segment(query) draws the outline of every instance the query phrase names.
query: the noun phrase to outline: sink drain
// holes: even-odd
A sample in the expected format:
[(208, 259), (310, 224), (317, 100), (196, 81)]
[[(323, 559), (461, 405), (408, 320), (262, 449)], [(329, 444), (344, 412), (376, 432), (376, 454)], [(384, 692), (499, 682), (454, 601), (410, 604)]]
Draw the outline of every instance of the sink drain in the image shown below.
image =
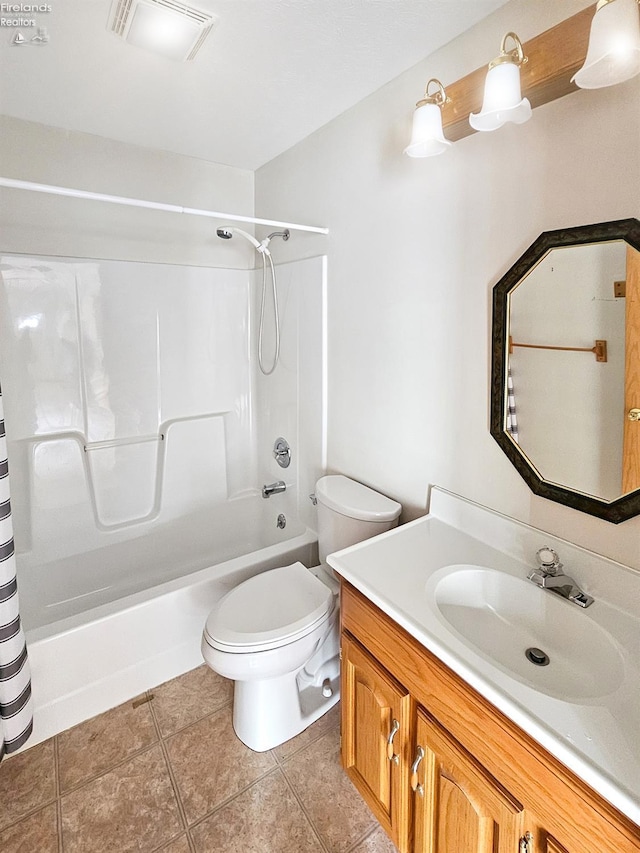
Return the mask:
[(550, 658), (545, 652), (538, 648), (534, 647), (531, 647), (526, 650), (525, 655), (530, 662), (538, 666), (547, 666), (550, 662)]

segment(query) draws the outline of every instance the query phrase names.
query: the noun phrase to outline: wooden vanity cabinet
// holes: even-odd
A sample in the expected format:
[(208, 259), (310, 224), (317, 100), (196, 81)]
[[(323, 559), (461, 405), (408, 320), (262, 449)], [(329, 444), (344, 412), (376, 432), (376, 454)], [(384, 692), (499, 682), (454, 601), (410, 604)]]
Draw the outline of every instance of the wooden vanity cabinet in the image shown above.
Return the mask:
[(401, 853), (640, 853), (640, 828), (610, 805), (348, 583), (342, 581), (342, 765)]
[(380, 665), (357, 644), (345, 635), (342, 640), (342, 701), (349, 709), (349, 714), (342, 719), (341, 741), (343, 766), (382, 826), (401, 853), (408, 853), (408, 833), (410, 797), (409, 780), (405, 770), (409, 756), (410, 695)]

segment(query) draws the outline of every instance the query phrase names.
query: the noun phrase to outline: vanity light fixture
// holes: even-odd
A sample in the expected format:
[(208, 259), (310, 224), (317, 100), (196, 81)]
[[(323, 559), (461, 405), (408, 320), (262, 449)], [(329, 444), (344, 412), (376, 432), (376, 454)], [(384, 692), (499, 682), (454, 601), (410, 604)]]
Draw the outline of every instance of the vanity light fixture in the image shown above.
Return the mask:
[(108, 28), (129, 43), (155, 52), (179, 61), (192, 60), (217, 21), (217, 17), (208, 12), (175, 0), (113, 0), (108, 21)]
[(601, 88), (623, 82), (640, 73), (640, 17), (638, 0), (599, 0), (591, 26), (588, 48), (584, 64), (571, 80), (579, 87), (587, 89)]
[[(470, 113), (469, 122), (472, 128), (478, 131), (494, 131), (509, 122), (520, 124), (525, 122), (531, 117), (532, 111), (529, 100), (521, 96), (520, 67), (528, 61), (519, 38), (515, 33), (509, 32), (502, 39), (500, 55), (489, 64), (485, 81), (483, 105), (480, 113)], [(515, 47), (508, 51), (506, 45), (510, 38), (514, 43)]]
[[(410, 144), (404, 149), (404, 153), (413, 158), (421, 158), (433, 156), (443, 153), (453, 144), (444, 137), (442, 123), (442, 107), (447, 101), (445, 90), (441, 82), (435, 78), (431, 78), (426, 85), (424, 97), (417, 102), (413, 117), (412, 132)], [(431, 84), (437, 85), (437, 90), (430, 95), (429, 91)]]

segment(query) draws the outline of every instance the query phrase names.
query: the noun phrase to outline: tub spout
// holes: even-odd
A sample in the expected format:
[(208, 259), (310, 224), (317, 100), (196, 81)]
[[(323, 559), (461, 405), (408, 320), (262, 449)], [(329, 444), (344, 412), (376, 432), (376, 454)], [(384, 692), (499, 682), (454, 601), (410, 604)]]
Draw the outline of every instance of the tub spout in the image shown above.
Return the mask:
[(284, 492), (286, 489), (286, 485), (284, 481), (278, 481), (272, 484), (268, 484), (263, 485), (262, 490), (262, 498), (268, 498), (274, 494)]

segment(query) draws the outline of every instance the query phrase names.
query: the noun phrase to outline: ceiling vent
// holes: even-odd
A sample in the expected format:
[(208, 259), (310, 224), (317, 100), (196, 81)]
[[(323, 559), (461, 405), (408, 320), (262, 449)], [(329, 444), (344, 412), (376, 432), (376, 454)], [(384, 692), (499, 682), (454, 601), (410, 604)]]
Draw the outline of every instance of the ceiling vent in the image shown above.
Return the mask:
[(108, 29), (128, 42), (180, 61), (192, 60), (217, 22), (217, 17), (210, 13), (175, 0), (113, 0), (108, 23)]

